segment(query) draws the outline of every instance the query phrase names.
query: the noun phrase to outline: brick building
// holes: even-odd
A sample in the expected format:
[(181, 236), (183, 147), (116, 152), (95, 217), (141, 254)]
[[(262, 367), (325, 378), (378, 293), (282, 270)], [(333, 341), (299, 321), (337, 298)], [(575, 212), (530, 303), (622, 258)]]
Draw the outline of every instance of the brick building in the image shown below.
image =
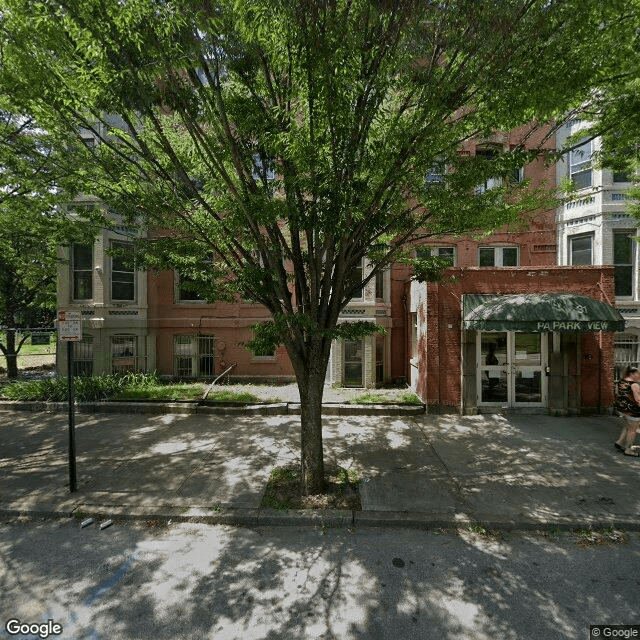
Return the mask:
[[(556, 165), (557, 181), (571, 179), (576, 187), (575, 197), (557, 210), (558, 265), (612, 265), (614, 270), (615, 305), (627, 322), (625, 330), (615, 335), (616, 377), (629, 364), (637, 366), (640, 362), (640, 255), (637, 242), (633, 240), (640, 235), (637, 220), (626, 211), (627, 192), (632, 185), (631, 178), (626, 172), (618, 172), (598, 166), (592, 159), (601, 147), (601, 139), (589, 140), (585, 138), (577, 140), (575, 149)], [(558, 133), (558, 143), (564, 144), (570, 136), (579, 136), (588, 123), (581, 120), (571, 120)]]
[[(504, 229), (486, 238), (441, 238), (417, 249), (446, 258), (451, 265), (440, 283), (422, 284), (412, 281), (409, 267), (396, 265), (370, 282), (357, 293), (341, 315), (340, 321), (371, 320), (385, 327), (388, 332), (355, 341), (337, 341), (333, 344), (326, 383), (367, 388), (391, 382), (407, 381), (433, 411), (465, 412), (514, 410), (567, 412), (602, 409), (611, 406), (614, 357), (612, 331), (621, 331), (625, 324), (615, 310), (616, 268), (586, 263), (562, 264), (565, 239), (561, 236), (554, 211), (545, 211), (517, 229)], [(238, 300), (234, 303), (208, 304), (181, 286), (179, 275), (173, 272), (147, 273), (134, 271), (104, 252), (107, 247), (125, 248), (135, 232), (121, 225), (98, 236), (92, 246), (74, 245), (60, 256), (65, 259), (59, 269), (58, 308), (82, 310), (85, 321), (83, 342), (77, 346), (77, 373), (154, 370), (167, 377), (212, 379), (232, 366), (230, 374), (239, 379), (293, 379), (293, 370), (283, 346), (270, 353), (250, 353), (241, 344), (251, 338), (251, 325), (270, 318), (264, 307)], [(519, 131), (467, 144), (461, 153), (491, 155), (511, 148), (518, 143)], [(508, 179), (529, 179), (534, 186), (555, 185), (556, 169), (536, 160)], [(498, 177), (478, 186), (479, 192), (501, 184)], [(73, 206), (98, 206), (94, 201)], [(62, 352), (58, 366), (66, 368)], [(574, 256), (582, 245), (573, 243)]]
[[(624, 328), (624, 320), (614, 308), (614, 270), (610, 267), (581, 266), (557, 267), (558, 239), (555, 211), (540, 212), (524, 229), (504, 229), (485, 239), (442, 238), (422, 249), (449, 258), (451, 265), (441, 282), (425, 284), (414, 282), (405, 285), (407, 304), (408, 365), (407, 376), (412, 387), (433, 411), (477, 412), (503, 410), (570, 412), (598, 410), (611, 406), (613, 399), (613, 332)], [(511, 149), (518, 139), (519, 131), (466, 145), (464, 152), (470, 155)], [(556, 168), (537, 161), (524, 167), (518, 177), (528, 179), (534, 187), (556, 185)], [(496, 179), (478, 187), (485, 190), (501, 183)], [(555, 141), (549, 139), (546, 144), (551, 149)]]

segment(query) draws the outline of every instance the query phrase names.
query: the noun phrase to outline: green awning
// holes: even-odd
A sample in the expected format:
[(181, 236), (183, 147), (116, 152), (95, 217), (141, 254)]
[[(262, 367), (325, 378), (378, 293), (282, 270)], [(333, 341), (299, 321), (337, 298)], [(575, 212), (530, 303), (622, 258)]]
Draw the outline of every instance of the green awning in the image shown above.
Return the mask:
[(567, 293), (550, 293), (544, 294), (493, 295), (475, 294), (463, 294), (463, 328), (483, 331), (562, 332), (592, 332), (603, 331), (612, 332), (625, 330), (625, 322), (619, 311), (610, 305), (586, 296)]

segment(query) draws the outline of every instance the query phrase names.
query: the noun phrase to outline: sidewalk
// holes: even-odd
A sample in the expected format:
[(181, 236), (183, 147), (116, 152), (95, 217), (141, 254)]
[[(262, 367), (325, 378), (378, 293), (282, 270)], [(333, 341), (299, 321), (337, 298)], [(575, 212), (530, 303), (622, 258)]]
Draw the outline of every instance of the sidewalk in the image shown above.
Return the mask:
[(612, 447), (620, 427), (619, 419), (605, 416), (577, 417), (479, 415), (475, 416), (328, 416), (324, 422), (325, 461), (359, 470), (362, 511), (328, 511), (282, 512), (259, 508), (271, 468), (299, 459), (299, 419), (296, 415), (117, 414), (77, 412), (76, 421), (78, 492), (68, 492), (67, 419), (63, 413), (2, 411), (0, 415), (0, 515), (69, 515), (75, 513), (146, 519), (200, 519), (208, 522), (260, 526), (282, 524), (323, 524), (329, 526), (395, 526), (440, 527), (481, 524), (489, 528), (580, 528), (616, 526), (640, 531), (640, 459), (623, 456)]

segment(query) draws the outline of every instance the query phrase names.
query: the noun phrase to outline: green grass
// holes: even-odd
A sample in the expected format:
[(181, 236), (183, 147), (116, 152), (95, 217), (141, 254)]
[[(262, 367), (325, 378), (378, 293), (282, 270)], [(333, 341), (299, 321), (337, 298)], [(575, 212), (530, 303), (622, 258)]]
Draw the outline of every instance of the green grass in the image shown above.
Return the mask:
[(255, 395), (248, 392), (239, 392), (227, 390), (221, 390), (219, 391), (211, 391), (207, 396), (207, 401), (218, 402), (231, 402), (254, 403), (258, 403), (262, 401)]
[(422, 405), (423, 403), (421, 399), (413, 392), (407, 392), (402, 395), (400, 399), (400, 403), (404, 404), (417, 405)]
[(400, 398), (391, 397), (375, 392), (365, 392), (348, 400), (348, 404), (400, 404), (421, 405), (422, 401), (412, 392), (406, 392), (399, 397)]
[[(108, 400), (137, 399), (178, 400), (188, 400), (202, 397), (203, 384), (183, 384), (163, 385), (155, 373), (145, 374), (105, 375), (89, 377), (80, 376), (75, 378), (74, 383), (76, 400), (80, 402)], [(0, 388), (0, 398), (9, 400), (30, 401), (63, 401), (68, 400), (67, 377), (56, 377), (40, 380), (11, 382)]]
[[(35, 367), (45, 365), (51, 366), (55, 365), (56, 348), (57, 334), (52, 333), (49, 344), (41, 345), (32, 345), (29, 337), (19, 350), (17, 361), (17, 365), (19, 370), (31, 367)], [(0, 365), (3, 369), (7, 369), (6, 359), (0, 351)], [(0, 331), (0, 342), (6, 345), (6, 334)], [(24, 334), (16, 334), (16, 346), (18, 345)]]
[[(56, 349), (57, 334), (54, 332), (50, 334), (50, 340), (49, 344), (33, 345), (31, 343), (31, 338), (28, 337), (20, 349), (19, 355), (27, 356), (32, 355), (46, 355), (50, 354), (55, 355)], [(0, 332), (0, 342), (6, 344), (6, 332)], [(16, 346), (18, 345), (24, 336), (24, 334), (18, 333), (16, 336)], [(41, 332), (35, 331), (33, 333), (39, 333)]]
[[(105, 375), (87, 377), (77, 376), (74, 381), (76, 401), (83, 402), (107, 400), (174, 401), (192, 401), (201, 399), (205, 388), (204, 383), (182, 383), (164, 384), (155, 373), (145, 374)], [(0, 387), (0, 399), (23, 401), (66, 401), (68, 397), (66, 377), (56, 377), (41, 380), (9, 382)], [(280, 402), (276, 399), (262, 400), (250, 392), (219, 389), (208, 393), (207, 401), (218, 403), (232, 402), (242, 403)]]
[(176, 401), (187, 401), (198, 400), (202, 397), (203, 391), (203, 385), (198, 383), (192, 384), (185, 383), (183, 384), (171, 384), (146, 387), (138, 388), (140, 387), (124, 388), (119, 396), (113, 398), (119, 400), (153, 400)]
[(300, 478), (299, 472), (295, 469), (290, 467), (276, 467), (271, 471), (264, 497), (261, 506), (278, 510), (287, 510), (293, 507), (290, 497), (285, 494), (280, 494), (280, 489), (287, 488), (294, 482), (298, 482)]

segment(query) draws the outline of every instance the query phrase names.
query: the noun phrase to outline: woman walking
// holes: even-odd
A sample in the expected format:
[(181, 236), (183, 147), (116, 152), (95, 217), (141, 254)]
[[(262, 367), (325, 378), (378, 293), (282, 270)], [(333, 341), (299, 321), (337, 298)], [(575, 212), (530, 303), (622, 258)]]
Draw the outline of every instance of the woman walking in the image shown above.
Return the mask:
[(635, 367), (629, 366), (626, 370), (623, 378), (618, 381), (618, 387), (615, 408), (624, 419), (625, 423), (618, 439), (614, 444), (615, 448), (621, 451), (626, 455), (640, 457), (640, 453), (633, 443), (640, 424), (640, 371)]

